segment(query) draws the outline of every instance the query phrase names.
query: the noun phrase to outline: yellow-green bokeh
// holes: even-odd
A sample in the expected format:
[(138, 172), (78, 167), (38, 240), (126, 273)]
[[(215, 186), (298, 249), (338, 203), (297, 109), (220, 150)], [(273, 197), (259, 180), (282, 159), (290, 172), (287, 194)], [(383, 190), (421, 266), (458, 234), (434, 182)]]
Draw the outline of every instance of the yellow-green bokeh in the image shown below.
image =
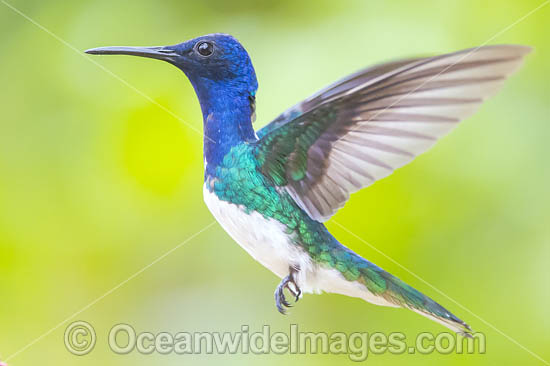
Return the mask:
[[(333, 219), (389, 256), (376, 251), (333, 222), (327, 226), (345, 244), (441, 303), (487, 336), (487, 355), (372, 355), (366, 362), (378, 365), (536, 365), (542, 363), (491, 326), (498, 329), (545, 359), (550, 361), (550, 269), (550, 171), (548, 162), (550, 130), (550, 4), (514, 24), (544, 1), (394, 1), (390, 2), (313, 0), (295, 1), (115, 1), (7, 0), (13, 6), (49, 31), (42, 29), (0, 2), (0, 98), (2, 109), (0, 131), (0, 359), (5, 359), (196, 233), (214, 220), (202, 202), (202, 116), (191, 86), (180, 71), (162, 62), (128, 57), (93, 57), (74, 51), (105, 45), (170, 45), (205, 33), (222, 32), (234, 34), (251, 54), (259, 81), (257, 126), (262, 126), (284, 109), (336, 79), (365, 66), (394, 58), (448, 52), (487, 43), (521, 43), (535, 47), (522, 70), (512, 77), (501, 92), (428, 153), (372, 187), (357, 194)], [(275, 312), (272, 293), (279, 280), (247, 255), (216, 224), (73, 318), (93, 323), (99, 336), (95, 351), (84, 357), (72, 356), (63, 345), (64, 324), (9, 361), (13, 365), (152, 365), (211, 364), (322, 365), (350, 363), (343, 355), (114, 355), (106, 345), (107, 332), (116, 323), (127, 322), (140, 331), (238, 331), (243, 323), (258, 331), (264, 323), (285, 331), (292, 322), (309, 331), (376, 332), (405, 332), (411, 340), (421, 331), (441, 332), (445, 329), (409, 311), (378, 307), (338, 295), (305, 296), (286, 318)], [(403, 266), (468, 309), (463, 308), (405, 270)]]

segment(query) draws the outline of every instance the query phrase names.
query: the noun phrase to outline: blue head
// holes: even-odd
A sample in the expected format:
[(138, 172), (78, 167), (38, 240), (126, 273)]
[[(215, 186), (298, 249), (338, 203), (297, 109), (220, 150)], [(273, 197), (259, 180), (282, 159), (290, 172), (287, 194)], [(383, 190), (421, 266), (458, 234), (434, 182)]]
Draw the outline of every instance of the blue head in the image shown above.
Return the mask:
[(240, 142), (255, 139), (255, 135), (251, 123), (254, 115), (255, 101), (255, 96), (258, 85), (254, 69), (248, 54), (241, 44), (232, 36), (225, 34), (209, 34), (176, 45), (156, 47), (103, 47), (87, 50), (91, 54), (122, 54), (146, 57), (166, 61), (174, 65), (184, 72), (192, 84), (199, 99), (203, 115), (205, 134), (205, 158), (216, 166), (231, 147)]
[(254, 69), (248, 54), (241, 44), (232, 36), (224, 34), (214, 34), (204, 36), (173, 46), (166, 47), (166, 49), (174, 50), (177, 56), (173, 63), (185, 73), (193, 85), (202, 104), (207, 98), (220, 98), (219, 92), (234, 97), (243, 96), (247, 98), (255, 95), (258, 85)]

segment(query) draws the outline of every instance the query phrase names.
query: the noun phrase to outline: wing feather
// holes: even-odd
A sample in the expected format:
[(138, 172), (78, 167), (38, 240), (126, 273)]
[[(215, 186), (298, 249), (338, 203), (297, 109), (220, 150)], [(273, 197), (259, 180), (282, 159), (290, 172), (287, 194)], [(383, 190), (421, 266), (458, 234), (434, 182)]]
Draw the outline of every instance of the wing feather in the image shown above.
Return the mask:
[(326, 221), (349, 199), (350, 194), (385, 177), (431, 147), (440, 138), (448, 133), (462, 120), (473, 114), (485, 99), (495, 94), (509, 75), (518, 69), (530, 48), (516, 45), (497, 45), (476, 48), (434, 57), (396, 61), (372, 67), (349, 76), (313, 95), (285, 112), (258, 132), (257, 153), (262, 173), (287, 190), (297, 203), (315, 220)]

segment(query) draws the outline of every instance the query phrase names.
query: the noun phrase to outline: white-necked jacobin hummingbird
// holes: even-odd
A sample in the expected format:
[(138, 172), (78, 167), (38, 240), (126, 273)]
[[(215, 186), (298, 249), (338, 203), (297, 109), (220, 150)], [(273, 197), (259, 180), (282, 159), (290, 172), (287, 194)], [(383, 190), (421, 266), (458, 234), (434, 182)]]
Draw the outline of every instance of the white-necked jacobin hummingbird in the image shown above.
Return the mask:
[(289, 305), (284, 293), (285, 289), (298, 300), (303, 293), (331, 292), (359, 298), (378, 305), (408, 308), (466, 336), (471, 336), (471, 327), (430, 298), (347, 248), (331, 235), (323, 223), (345, 204), (350, 194), (390, 174), (393, 170), (410, 162), (477, 109), (481, 102), (500, 88), (506, 77), (517, 69), (530, 48), (518, 45), (485, 46), (429, 58), (414, 58), (381, 64), (357, 72), (329, 86), (284, 112), (272, 122), (257, 131), (251, 126), (255, 118), (257, 80), (249, 55), (237, 39), (225, 34), (210, 34), (172, 46), (152, 47), (104, 47), (87, 50), (90, 54), (122, 54), (146, 57), (167, 61), (183, 71), (196, 91), (203, 115), (205, 172), (204, 177), (204, 199), (211, 212), (227, 232), (255, 259), (283, 279), (275, 291), (276, 306), (282, 314)]

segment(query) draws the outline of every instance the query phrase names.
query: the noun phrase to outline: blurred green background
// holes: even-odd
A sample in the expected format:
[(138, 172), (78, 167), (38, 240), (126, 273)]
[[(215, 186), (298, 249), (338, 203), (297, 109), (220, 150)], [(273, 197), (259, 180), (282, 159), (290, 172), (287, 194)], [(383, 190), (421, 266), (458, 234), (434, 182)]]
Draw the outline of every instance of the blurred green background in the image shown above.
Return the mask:
[[(216, 32), (232, 33), (244, 44), (253, 59), (260, 85), (257, 97), (258, 128), (290, 106), (334, 80), (367, 65), (401, 57), (442, 53), (488, 43), (520, 43), (536, 47), (524, 67), (506, 83), (505, 88), (431, 151), (370, 188), (354, 195), (335, 220), (541, 357), (550, 361), (550, 270), (550, 171), (549, 166), (550, 96), (550, 5), (505, 30), (543, 1), (334, 1), (328, 0), (286, 1), (109, 1), (13, 0), (9, 3), (78, 50), (105, 45), (147, 45), (174, 44), (199, 35)], [(0, 359), (5, 359), (155, 260), (213, 221), (202, 200), (202, 136), (93, 63), (0, 2), (0, 98), (2, 109), (0, 132)], [(139, 355), (114, 355), (107, 346), (106, 336), (111, 326), (125, 321), (140, 331), (237, 331), (245, 323), (253, 330), (265, 324), (287, 332), (290, 323), (299, 323), (301, 331), (404, 332), (411, 340), (421, 331), (442, 332), (445, 328), (411, 312), (379, 307), (339, 295), (305, 296), (286, 318), (276, 312), (272, 292), (280, 280), (253, 260), (216, 224), (70, 320), (87, 320), (97, 329), (98, 343), (92, 354), (75, 357), (63, 347), (63, 324), (12, 359), (9, 365), (150, 365), (211, 364), (322, 365), (351, 363), (345, 355)], [(371, 355), (367, 362), (379, 365), (536, 365), (542, 362), (334, 223), (327, 225), (342, 243), (434, 298), (487, 336), (487, 355)], [(190, 84), (179, 70), (161, 62), (120, 56), (93, 59), (199, 130), (203, 129), (199, 106)]]

